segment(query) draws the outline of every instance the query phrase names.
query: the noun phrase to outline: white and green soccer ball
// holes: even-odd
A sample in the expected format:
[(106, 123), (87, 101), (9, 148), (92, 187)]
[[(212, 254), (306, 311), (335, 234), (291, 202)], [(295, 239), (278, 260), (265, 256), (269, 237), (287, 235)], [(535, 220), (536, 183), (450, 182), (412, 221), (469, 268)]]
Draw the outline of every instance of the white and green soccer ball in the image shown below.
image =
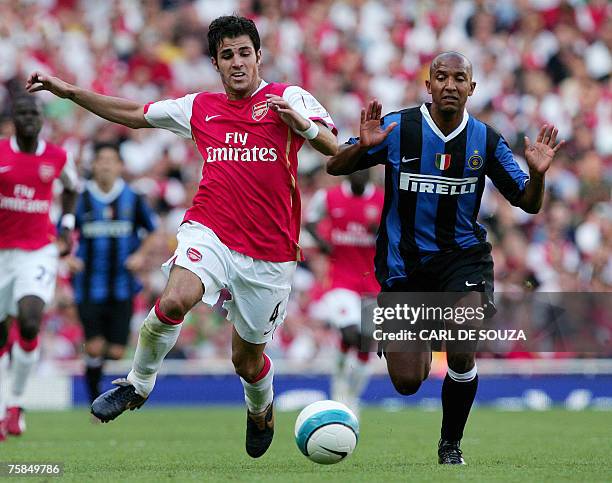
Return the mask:
[(343, 460), (355, 450), (359, 436), (359, 423), (354, 413), (345, 405), (330, 399), (313, 403), (304, 408), (298, 416), (295, 427), (296, 442), (301, 452), (312, 461), (321, 464), (333, 464)]

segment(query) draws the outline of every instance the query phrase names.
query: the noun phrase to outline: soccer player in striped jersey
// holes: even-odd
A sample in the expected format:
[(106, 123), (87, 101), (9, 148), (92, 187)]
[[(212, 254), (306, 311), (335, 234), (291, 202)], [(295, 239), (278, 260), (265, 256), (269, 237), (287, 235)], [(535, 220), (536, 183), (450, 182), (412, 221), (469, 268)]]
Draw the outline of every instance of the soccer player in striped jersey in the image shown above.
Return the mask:
[[(556, 143), (557, 129), (551, 125), (543, 125), (534, 144), (525, 136), (525, 156), (529, 169), (529, 175), (520, 169), (505, 139), (491, 127), (468, 114), (465, 105), (475, 88), (470, 61), (460, 53), (446, 52), (433, 58), (426, 86), (433, 102), (388, 114), (381, 118), (382, 106), (374, 100), (361, 113), (360, 138), (353, 138), (326, 164), (329, 174), (342, 175), (383, 163), (386, 168), (385, 203), (377, 241), (376, 274), (384, 292), (441, 292), (466, 293), (461, 301), (473, 298), (470, 293), (479, 292), (484, 303), (492, 301), (493, 283), (493, 262), (485, 228), (476, 221), (487, 175), (510, 203), (529, 213), (538, 213), (543, 199), (545, 174), (563, 141)], [(478, 379), (474, 353), (447, 341), (446, 346), (448, 369), (442, 388), (443, 417), (438, 452), (440, 464), (465, 464), (460, 447), (460, 442), (477, 389)], [(384, 348), (389, 375), (397, 391), (404, 395), (414, 394), (429, 374), (432, 350), (426, 342), (419, 351), (399, 351), (406, 347), (398, 342), (389, 342)]]
[(80, 318), (85, 334), (85, 376), (91, 403), (100, 393), (99, 387), (105, 359), (119, 360), (123, 357), (128, 340), (133, 309), (132, 304), (133, 298), (142, 288), (134, 274), (144, 266), (147, 241), (155, 228), (155, 218), (143, 196), (134, 192), (121, 176), (123, 166), (117, 144), (106, 143), (95, 146), (95, 157), (92, 164), (92, 179), (87, 182), (77, 204), (76, 217), (76, 228), (79, 234), (78, 250), (70, 265), (74, 272), (73, 283)]

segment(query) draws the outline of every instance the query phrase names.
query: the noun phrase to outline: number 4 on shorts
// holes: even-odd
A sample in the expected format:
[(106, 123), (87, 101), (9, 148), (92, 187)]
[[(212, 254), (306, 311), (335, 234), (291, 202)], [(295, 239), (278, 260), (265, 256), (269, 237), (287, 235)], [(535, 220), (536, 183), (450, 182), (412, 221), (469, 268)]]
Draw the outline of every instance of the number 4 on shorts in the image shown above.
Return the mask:
[(275, 307), (273, 311), (269, 320), (270, 323), (274, 324), (279, 314), (279, 307), (281, 303), (280, 301)]

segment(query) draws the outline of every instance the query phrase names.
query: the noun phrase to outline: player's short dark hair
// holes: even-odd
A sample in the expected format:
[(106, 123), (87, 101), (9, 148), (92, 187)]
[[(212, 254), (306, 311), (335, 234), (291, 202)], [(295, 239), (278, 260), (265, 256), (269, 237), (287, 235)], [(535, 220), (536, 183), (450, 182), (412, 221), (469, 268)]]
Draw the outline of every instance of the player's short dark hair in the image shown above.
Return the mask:
[(115, 151), (120, 161), (122, 161), (119, 144), (112, 142), (99, 142), (94, 144), (93, 149), (95, 158), (97, 157), (102, 150), (106, 149), (110, 149)]
[(261, 43), (259, 34), (256, 27), (255, 23), (250, 19), (236, 15), (222, 16), (212, 21), (209, 27), (208, 36), (209, 52), (212, 58), (217, 59), (218, 49), (224, 38), (235, 38), (244, 35), (248, 35), (252, 42), (256, 53), (260, 50)]

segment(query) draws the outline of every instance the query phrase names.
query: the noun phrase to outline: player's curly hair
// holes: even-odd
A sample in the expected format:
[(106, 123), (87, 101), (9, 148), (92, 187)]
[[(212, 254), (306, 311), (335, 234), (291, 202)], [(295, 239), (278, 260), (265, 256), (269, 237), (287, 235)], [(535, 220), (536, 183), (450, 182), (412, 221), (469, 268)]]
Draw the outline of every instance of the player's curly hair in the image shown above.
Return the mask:
[(260, 37), (254, 22), (247, 18), (235, 15), (229, 16), (222, 16), (212, 21), (209, 27), (208, 36), (209, 53), (213, 58), (217, 59), (218, 49), (224, 38), (235, 38), (242, 35), (248, 35), (254, 46), (255, 52), (259, 52), (261, 44)]

